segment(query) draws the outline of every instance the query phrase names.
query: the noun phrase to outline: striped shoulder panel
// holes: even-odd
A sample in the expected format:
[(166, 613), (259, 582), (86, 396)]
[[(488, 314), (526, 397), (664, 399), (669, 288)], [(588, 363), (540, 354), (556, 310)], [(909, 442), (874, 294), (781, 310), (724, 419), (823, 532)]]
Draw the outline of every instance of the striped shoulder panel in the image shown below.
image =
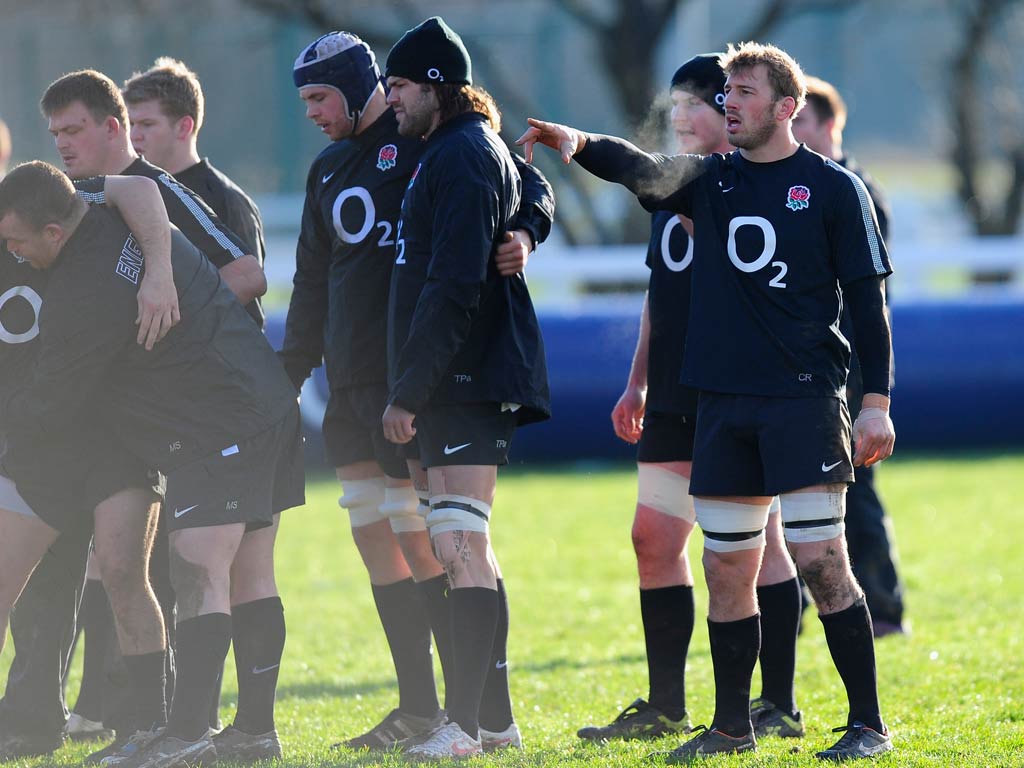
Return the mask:
[(101, 205), (105, 205), (106, 203), (105, 192), (102, 190), (94, 192), (90, 192), (82, 190), (76, 190), (76, 193), (79, 198), (88, 204)]
[(246, 255), (214, 223), (207, 214), (185, 190), (169, 175), (165, 173), (159, 175), (159, 181), (171, 190), (186, 207), (203, 229), (225, 250), (231, 254), (235, 260)]
[(877, 274), (885, 274), (886, 270), (882, 262), (879, 238), (874, 222), (873, 203), (865, 185), (861, 178), (832, 159), (826, 158), (826, 164), (833, 169), (842, 173), (850, 180), (854, 187), (860, 204), (862, 219), (872, 259), (872, 262)]

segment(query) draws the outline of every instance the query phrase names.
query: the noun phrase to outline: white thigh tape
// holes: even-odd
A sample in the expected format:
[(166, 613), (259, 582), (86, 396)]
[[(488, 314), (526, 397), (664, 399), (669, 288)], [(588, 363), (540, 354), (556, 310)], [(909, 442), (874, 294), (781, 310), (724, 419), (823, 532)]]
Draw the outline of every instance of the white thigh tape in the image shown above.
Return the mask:
[(430, 497), (431, 510), (426, 519), (427, 527), (432, 538), (441, 533), (457, 530), (486, 533), (488, 531), (491, 506), (477, 499), (458, 495), (445, 494)]
[(841, 492), (815, 492), (783, 494), (781, 498), (782, 510), (782, 519), (785, 538), (788, 542), (801, 543), (827, 541), (842, 535), (844, 531), (846, 493), (845, 489)]
[(694, 523), (696, 518), (692, 498), (689, 494), (689, 479), (655, 463), (641, 462), (638, 465), (638, 503), (661, 513)]
[(772, 500), (771, 504), (769, 508), (769, 515), (776, 514), (781, 512), (781, 502), (779, 496), (775, 496)]
[(697, 520), (705, 536), (705, 547), (711, 551), (726, 552), (761, 548), (766, 540), (764, 530), (768, 522), (769, 505), (755, 505), (724, 501), (695, 498), (694, 503)]
[(379, 508), (380, 514), (389, 520), (392, 530), (396, 533), (417, 532), (426, 530), (426, 524), (424, 519), (419, 513), (419, 499), (415, 490), (412, 486), (398, 486), (396, 487), (386, 487), (384, 491), (384, 501)]
[(349, 510), (351, 528), (364, 527), (384, 519), (379, 509), (385, 498), (385, 478), (381, 476), (367, 479), (343, 481), (343, 495), (338, 501), (340, 507)]

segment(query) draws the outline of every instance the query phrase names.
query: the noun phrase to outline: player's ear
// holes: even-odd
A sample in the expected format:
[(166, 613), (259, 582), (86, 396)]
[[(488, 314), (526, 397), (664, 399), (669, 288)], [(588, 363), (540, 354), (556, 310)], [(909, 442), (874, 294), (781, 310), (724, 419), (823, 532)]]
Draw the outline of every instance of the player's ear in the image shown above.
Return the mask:
[(195, 127), (195, 120), (189, 115), (185, 115), (177, 121), (176, 130), (176, 137), (180, 140), (184, 140), (192, 135)]
[(776, 118), (781, 121), (789, 120), (795, 117), (796, 109), (796, 100), (790, 96), (785, 96), (776, 103)]
[(62, 226), (55, 222), (45, 224), (41, 232), (43, 237), (51, 246), (59, 243), (62, 241), (64, 234), (64, 230)]
[(111, 115), (106, 117), (103, 124), (107, 132), (110, 136), (114, 136), (121, 132), (126, 130), (126, 127), (115, 117)]

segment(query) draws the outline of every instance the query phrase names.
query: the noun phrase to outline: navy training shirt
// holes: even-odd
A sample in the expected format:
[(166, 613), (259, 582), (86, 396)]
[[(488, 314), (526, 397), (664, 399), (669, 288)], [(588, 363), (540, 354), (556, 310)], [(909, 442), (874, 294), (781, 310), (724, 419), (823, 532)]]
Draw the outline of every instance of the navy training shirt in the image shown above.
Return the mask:
[(648, 357), (648, 389), (646, 407), (648, 411), (681, 414), (696, 414), (698, 391), (680, 384), (680, 378), (687, 332), (691, 284), (691, 269), (693, 258), (693, 242), (676, 213), (656, 210), (652, 215), (651, 235), (648, 247), (646, 263), (651, 272), (648, 290), (648, 307), (650, 326)]
[(755, 164), (736, 152), (705, 157), (650, 155), (619, 139), (593, 135), (575, 159), (598, 176), (627, 185), (649, 210), (672, 210), (693, 218), (695, 237), (689, 332), (684, 358), (682, 382), (699, 390), (770, 397), (844, 396), (850, 361), (850, 344), (840, 331), (843, 285), (864, 278), (889, 275), (892, 270), (869, 195), (861, 179), (838, 164), (801, 146), (791, 156), (774, 162)]
[(427, 403), (517, 403), (524, 407), (516, 411), (520, 425), (548, 417), (550, 404), (544, 348), (537, 320), (523, 274), (502, 278), (492, 258), (519, 209), (521, 181), (509, 151), (481, 114), (469, 113), (453, 118), (434, 131), (412, 176), (403, 201), (395, 265), (392, 275), (388, 312), (389, 401), (417, 414)]
[[(329, 144), (314, 161), (309, 171), (284, 342), (279, 354), (294, 385), (299, 388), (314, 369), (324, 363), (330, 388), (383, 384), (387, 381), (386, 336), (387, 307), (399, 216), (405, 190), (426, 146), (420, 139), (400, 136), (394, 114), (389, 108), (360, 134)], [(550, 185), (534, 167), (516, 162), (523, 181), (523, 202), (512, 228), (528, 230), (537, 245), (548, 236), (554, 213), (554, 200)]]
[(331, 388), (385, 383), (386, 379), (386, 308), (401, 203), (406, 186), (422, 152), (422, 141), (399, 136), (393, 112), (389, 109), (360, 134), (328, 145), (313, 162), (308, 175), (301, 228), (296, 251), (296, 266), (283, 346), (279, 354), (294, 385), (299, 386), (323, 360)]

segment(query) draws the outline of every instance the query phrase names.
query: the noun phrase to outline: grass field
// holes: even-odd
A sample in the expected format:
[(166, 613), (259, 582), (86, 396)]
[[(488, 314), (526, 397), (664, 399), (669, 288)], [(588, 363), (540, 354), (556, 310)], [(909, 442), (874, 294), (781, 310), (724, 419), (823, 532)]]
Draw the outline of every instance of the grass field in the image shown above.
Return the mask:
[[(894, 734), (896, 751), (876, 761), (879, 766), (1024, 766), (1024, 641), (1024, 570), (1021, 566), (1020, 510), (1024, 455), (895, 459), (880, 470), (880, 485), (895, 522), (914, 633), (885, 639), (877, 645), (883, 712)], [(671, 749), (676, 742), (582, 745), (573, 734), (581, 724), (604, 723), (636, 696), (646, 696), (646, 678), (634, 563), (628, 533), (635, 493), (630, 467), (505, 472), (500, 482), (493, 534), (508, 584), (512, 615), (510, 646), (513, 697), (527, 749), (472, 762), (498, 766), (645, 766), (651, 749)], [(279, 543), (278, 567), (289, 630), (276, 717), (286, 751), (285, 766), (402, 766), (400, 756), (328, 751), (330, 743), (368, 728), (396, 703), (393, 674), (362, 567), (337, 504), (335, 482), (322, 478), (309, 484), (307, 508), (287, 514)], [(819, 765), (812, 753), (834, 740), (829, 728), (845, 722), (845, 697), (813, 613), (800, 640), (797, 680), (798, 702), (805, 715), (809, 735), (801, 742), (765, 739), (755, 754), (711, 759), (707, 765), (768, 766)], [(687, 670), (688, 707), (695, 723), (711, 721), (713, 697), (706, 625), (698, 619)], [(22, 765), (75, 765), (88, 749), (82, 745)], [(233, 665), (229, 657), (221, 712), (229, 721), (234, 707)], [(706, 593), (698, 584), (698, 616), (706, 609)], [(699, 563), (700, 535), (691, 542), (691, 555)], [(10, 648), (0, 660), (0, 680), (5, 678)], [(70, 689), (77, 690), (77, 670)]]

